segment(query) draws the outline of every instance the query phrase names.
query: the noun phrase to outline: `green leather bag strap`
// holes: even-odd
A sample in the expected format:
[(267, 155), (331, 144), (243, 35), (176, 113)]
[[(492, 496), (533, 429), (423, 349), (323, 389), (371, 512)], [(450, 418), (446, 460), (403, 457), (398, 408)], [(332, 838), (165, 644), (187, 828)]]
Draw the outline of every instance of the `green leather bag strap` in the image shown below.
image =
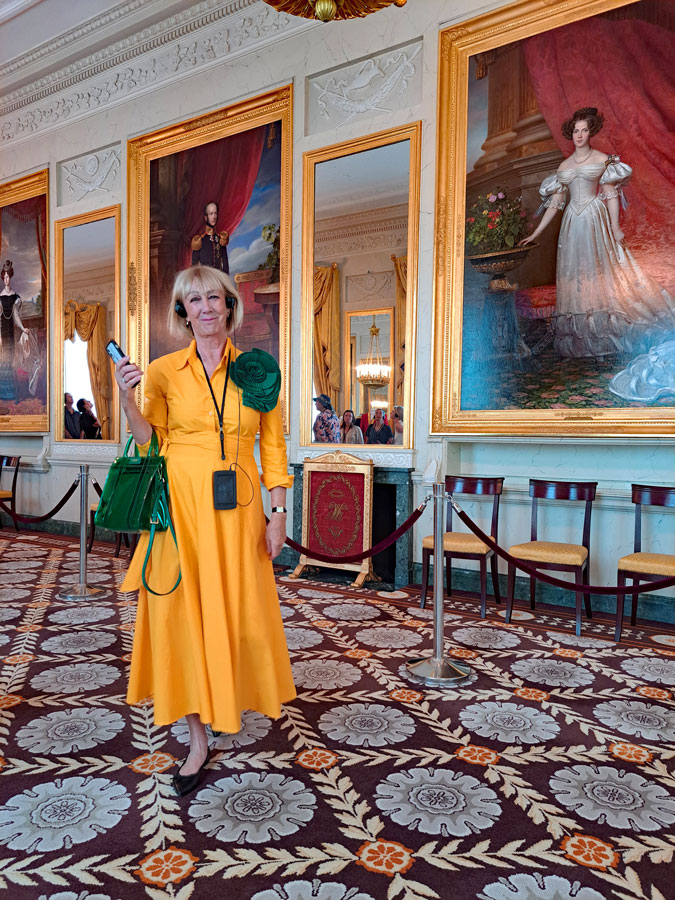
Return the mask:
[[(179, 585), (182, 579), (182, 572), (179, 570), (178, 578), (173, 587), (167, 592), (157, 592), (150, 588), (146, 579), (146, 572), (156, 532), (156, 525), (158, 524), (159, 506), (166, 496), (165, 491), (158, 495), (151, 519), (151, 526), (149, 537), (148, 545), (142, 569), (142, 583), (144, 588), (150, 593), (156, 596), (166, 596), (174, 592)], [(176, 536), (171, 515), (167, 504), (168, 525), (176, 547), (178, 550)]]
[[(153, 429), (147, 456), (159, 456), (159, 447), (156, 433)], [(130, 456), (129, 452), (132, 441), (134, 441), (133, 435), (130, 435), (125, 446), (123, 456)], [(137, 445), (134, 446), (134, 456), (140, 456)]]

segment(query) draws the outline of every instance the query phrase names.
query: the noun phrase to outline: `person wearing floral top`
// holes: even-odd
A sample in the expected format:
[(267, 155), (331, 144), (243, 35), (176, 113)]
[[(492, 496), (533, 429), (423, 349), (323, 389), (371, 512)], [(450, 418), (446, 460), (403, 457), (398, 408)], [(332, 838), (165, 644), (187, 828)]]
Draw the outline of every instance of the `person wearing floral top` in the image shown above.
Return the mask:
[(317, 397), (313, 398), (315, 403), (316, 408), (319, 414), (316, 419), (313, 426), (314, 442), (323, 443), (341, 443), (340, 425), (338, 418), (334, 411), (329, 397), (325, 394), (321, 394)]

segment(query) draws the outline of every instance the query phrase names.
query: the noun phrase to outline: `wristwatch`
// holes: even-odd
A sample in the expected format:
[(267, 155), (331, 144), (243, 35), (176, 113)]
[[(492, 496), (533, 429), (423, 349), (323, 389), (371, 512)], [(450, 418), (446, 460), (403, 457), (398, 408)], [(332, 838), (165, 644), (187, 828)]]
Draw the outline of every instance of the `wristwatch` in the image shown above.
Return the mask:
[(274, 513), (281, 513), (286, 514), (287, 512), (287, 508), (282, 506), (274, 506), (276, 507), (272, 507), (271, 512)]

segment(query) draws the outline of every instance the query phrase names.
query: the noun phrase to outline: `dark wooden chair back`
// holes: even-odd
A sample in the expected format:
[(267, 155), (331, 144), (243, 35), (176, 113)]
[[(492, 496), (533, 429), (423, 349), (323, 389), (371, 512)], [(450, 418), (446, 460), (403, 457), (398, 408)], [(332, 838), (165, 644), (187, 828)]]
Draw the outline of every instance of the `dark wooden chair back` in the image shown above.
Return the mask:
[(16, 489), (16, 484), (18, 475), (20, 460), (21, 457), (15, 457), (3, 455), (0, 455), (0, 487), (2, 487), (2, 472), (6, 470), (13, 469), (13, 474), (11, 490), (13, 495), (15, 495)]
[[(458, 494), (493, 496), (493, 503), (490, 535), (496, 538), (497, 534), (500, 496), (503, 488), (504, 477), (490, 477), (456, 476), (450, 475), (445, 478), (446, 492), (451, 495)], [(452, 505), (448, 502), (446, 518), (446, 531), (452, 531)]]
[(590, 528), (592, 503), (596, 494), (597, 482), (586, 482), (556, 481), (536, 479), (529, 479), (529, 493), (532, 499), (531, 528), (531, 541), (537, 541), (537, 523), (538, 499), (576, 501), (585, 501), (585, 507), (582, 544), (586, 549), (590, 551)]
[[(16, 495), (17, 481), (20, 463), (20, 457), (16, 457), (0, 455), (0, 487), (2, 487), (2, 474), (5, 469), (13, 469), (13, 474), (11, 486), (11, 498), (9, 501), (9, 506), (10, 512), (15, 529), (19, 531), (16, 515)], [(9, 490), (5, 486), (3, 490)]]
[(675, 508), (675, 486), (653, 486), (637, 484), (631, 484), (632, 500), (635, 505), (635, 519), (634, 552), (641, 552), (641, 521), (642, 505), (648, 505)]

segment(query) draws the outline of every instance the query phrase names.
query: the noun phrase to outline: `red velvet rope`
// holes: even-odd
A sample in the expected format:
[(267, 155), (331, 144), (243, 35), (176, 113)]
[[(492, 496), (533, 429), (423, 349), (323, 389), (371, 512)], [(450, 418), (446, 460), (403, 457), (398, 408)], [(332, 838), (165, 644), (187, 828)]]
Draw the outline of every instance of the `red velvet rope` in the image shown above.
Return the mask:
[(374, 546), (364, 551), (354, 554), (339, 556), (330, 555), (306, 548), (289, 537), (286, 537), (285, 543), (294, 550), (309, 557), (310, 561), (350, 564), (363, 560), (378, 554), (386, 549), (396, 541), (411, 528), (420, 517), (428, 501), (426, 500), (416, 508), (406, 521), (391, 534)]
[(623, 586), (599, 586), (586, 584), (582, 582), (569, 582), (543, 573), (505, 551), (490, 537), (481, 530), (458, 505), (455, 501), (450, 498), (453, 508), (463, 523), (490, 548), (499, 556), (519, 569), (540, 580), (553, 586), (580, 593), (606, 595), (635, 595), (675, 586), (675, 577), (653, 581), (631, 587)]
[(47, 513), (41, 516), (24, 516), (17, 513), (12, 513), (11, 509), (7, 507), (3, 501), (0, 501), (0, 508), (13, 520), (25, 523), (36, 523), (45, 521), (55, 515), (65, 504), (70, 498), (80, 483), (78, 477), (54, 508)]

